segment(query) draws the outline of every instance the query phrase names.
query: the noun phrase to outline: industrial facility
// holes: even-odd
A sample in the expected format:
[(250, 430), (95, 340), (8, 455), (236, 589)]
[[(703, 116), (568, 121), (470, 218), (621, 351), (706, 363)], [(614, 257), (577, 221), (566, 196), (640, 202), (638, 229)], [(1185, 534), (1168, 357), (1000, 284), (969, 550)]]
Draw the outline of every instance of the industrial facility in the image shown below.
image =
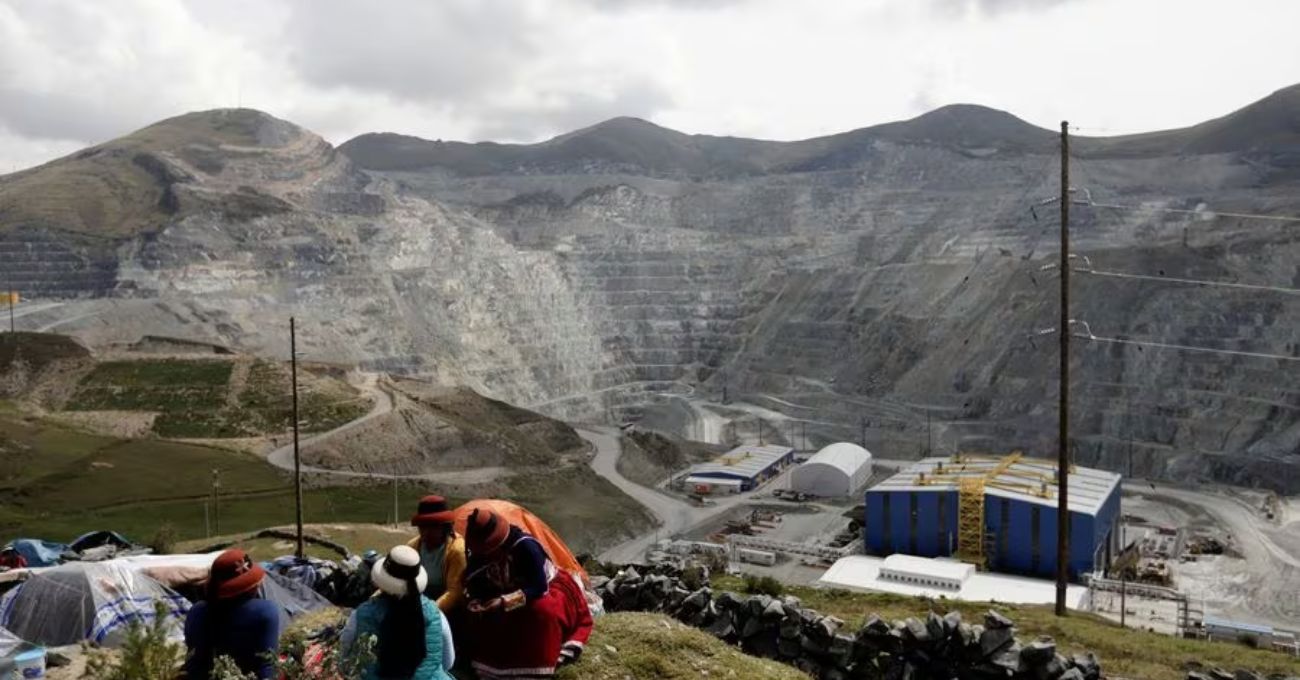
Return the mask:
[(685, 481), (687, 486), (700, 494), (725, 493), (737, 493), (752, 490), (774, 477), (794, 462), (794, 451), (791, 447), (774, 445), (741, 445), (712, 461), (699, 465), (692, 469)]
[[(1055, 463), (1014, 454), (1002, 457), (959, 456), (923, 459), (865, 492), (864, 542), (868, 553), (885, 556), (897, 553), (928, 557), (953, 556), (976, 566), (1002, 572), (1039, 576), (1055, 575), (1057, 552), (1057, 487)], [(1069, 474), (1068, 496), (1070, 517), (1068, 572), (1071, 579), (1108, 566), (1119, 548), (1120, 482), (1119, 474), (1075, 466)]]
[(834, 443), (823, 448), (791, 473), (791, 490), (798, 492), (826, 498), (836, 498), (849, 496), (864, 487), (872, 473), (872, 455), (865, 449), (853, 443)]

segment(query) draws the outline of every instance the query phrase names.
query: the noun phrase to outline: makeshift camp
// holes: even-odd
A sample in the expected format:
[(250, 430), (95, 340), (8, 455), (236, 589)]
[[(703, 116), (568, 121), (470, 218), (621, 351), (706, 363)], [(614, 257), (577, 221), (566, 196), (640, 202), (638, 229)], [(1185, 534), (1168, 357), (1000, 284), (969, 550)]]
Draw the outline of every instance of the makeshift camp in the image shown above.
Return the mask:
[[(46, 646), (59, 646), (88, 641), (107, 646), (119, 645), (131, 623), (152, 620), (156, 614), (155, 602), (163, 602), (172, 625), (170, 634), (179, 639), (192, 600), (202, 596), (214, 554), (202, 555), (133, 556), (100, 562), (71, 562), (57, 567), (29, 570), (24, 582), (0, 598), (0, 628), (6, 628), (22, 640)], [(279, 606), (284, 628), (295, 617), (330, 605), (329, 601), (305, 586), (271, 572), (262, 583), (260, 595)]]
[(87, 641), (110, 646), (120, 644), (130, 623), (147, 621), (155, 617), (155, 602), (164, 602), (166, 615), (172, 620), (177, 636), (190, 604), (176, 592), (147, 577), (129, 563), (117, 561), (90, 563), (70, 563), (57, 567), (31, 571), (26, 581), (0, 598), (0, 625), (26, 641), (46, 646), (61, 646)]
[(70, 550), (67, 545), (36, 539), (18, 539), (11, 542), (7, 547), (13, 547), (24, 559), (28, 568), (34, 568), (55, 566), (63, 561), (63, 555)]
[(578, 578), (585, 588), (589, 588), (591, 582), (586, 572), (561, 538), (543, 521), (525, 508), (509, 501), (493, 499), (481, 499), (469, 501), (455, 510), (455, 531), (463, 537), (469, 516), (475, 509), (482, 508), (495, 511), (510, 523), (523, 529), (533, 536), (541, 543), (556, 566)]
[(330, 601), (304, 584), (275, 573), (268, 572), (262, 583), (260, 596), (277, 604), (280, 608), (282, 629), (287, 629), (292, 619), (309, 612), (331, 606)]

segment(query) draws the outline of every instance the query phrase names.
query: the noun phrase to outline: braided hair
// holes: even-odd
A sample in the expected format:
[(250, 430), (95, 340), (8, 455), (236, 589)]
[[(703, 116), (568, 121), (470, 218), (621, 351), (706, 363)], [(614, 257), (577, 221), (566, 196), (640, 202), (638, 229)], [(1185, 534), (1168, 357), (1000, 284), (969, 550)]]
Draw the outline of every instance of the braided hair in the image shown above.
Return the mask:
[(405, 593), (400, 597), (385, 593), (383, 597), (389, 599), (389, 605), (380, 626), (377, 649), (378, 676), (383, 677), (410, 677), (426, 658), (425, 621), (421, 593), (417, 581), (421, 567), (419, 563), (412, 565), (397, 564), (391, 559), (386, 559), (382, 568), (388, 575), (405, 582)]

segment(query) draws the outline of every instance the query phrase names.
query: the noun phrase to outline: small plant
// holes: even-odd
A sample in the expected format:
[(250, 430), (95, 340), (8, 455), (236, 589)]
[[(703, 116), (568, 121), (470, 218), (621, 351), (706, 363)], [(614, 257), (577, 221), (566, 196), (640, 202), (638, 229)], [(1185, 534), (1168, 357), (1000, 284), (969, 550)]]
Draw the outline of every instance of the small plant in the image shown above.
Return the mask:
[(743, 587), (745, 593), (752, 594), (761, 594), (773, 597), (779, 597), (784, 593), (785, 587), (781, 582), (770, 576), (758, 576), (751, 574), (745, 574), (743, 577), (744, 586)]
[(88, 659), (85, 677), (95, 680), (172, 680), (184, 660), (185, 653), (182, 645), (168, 641), (170, 613), (168, 606), (163, 601), (155, 601), (155, 616), (147, 625), (135, 621), (127, 628), (125, 640), (117, 656), (105, 650), (93, 650)]
[(159, 527), (152, 538), (147, 544), (154, 554), (163, 555), (171, 554), (174, 550), (178, 537), (175, 526), (171, 522), (166, 522)]
[(357, 638), (349, 654), (345, 655), (337, 640), (327, 649), (311, 648), (305, 640), (295, 640), (282, 647), (280, 656), (276, 663), (277, 677), (287, 680), (362, 680), (367, 668), (375, 659), (376, 638), (372, 635)]

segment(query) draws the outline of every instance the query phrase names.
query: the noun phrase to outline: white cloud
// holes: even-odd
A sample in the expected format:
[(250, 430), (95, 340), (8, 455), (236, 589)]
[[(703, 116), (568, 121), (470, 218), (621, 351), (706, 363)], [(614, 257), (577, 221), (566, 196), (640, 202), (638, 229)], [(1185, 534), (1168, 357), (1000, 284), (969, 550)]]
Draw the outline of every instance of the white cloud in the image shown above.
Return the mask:
[(1216, 0), (1185, 0), (1175, 10), (1160, 0), (824, 0), (796, 3), (779, 0), (388, 0), (380, 4), (335, 0), (0, 0), (0, 167), (31, 165), (185, 111), (241, 105), (256, 107), (303, 125), (338, 143), (365, 131), (394, 131), (442, 139), (537, 140), (618, 115), (641, 116), (684, 131), (788, 139), (830, 133), (906, 117), (945, 103), (970, 102), (1002, 108), (1047, 128), (1065, 117), (1092, 131), (1127, 132), (1187, 125), (1225, 113), (1293, 82), (1300, 73), (1300, 50), (1275, 47), (1293, 43), (1292, 27), (1300, 24), (1300, 2), (1281, 0), (1226, 4)]

